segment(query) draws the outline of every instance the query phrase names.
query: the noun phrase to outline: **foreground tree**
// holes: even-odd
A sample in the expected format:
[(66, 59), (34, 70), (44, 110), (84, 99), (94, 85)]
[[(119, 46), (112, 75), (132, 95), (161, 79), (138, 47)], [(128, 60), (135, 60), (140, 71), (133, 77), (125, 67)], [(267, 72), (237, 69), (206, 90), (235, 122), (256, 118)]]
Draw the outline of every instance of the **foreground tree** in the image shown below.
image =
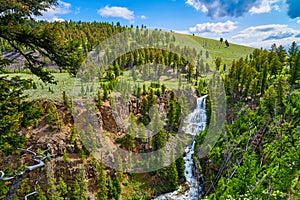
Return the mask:
[[(64, 69), (75, 75), (83, 59), (83, 54), (81, 50), (78, 41), (74, 41), (62, 39), (61, 32), (55, 24), (45, 23), (37, 25), (37, 23), (33, 20), (32, 16), (41, 16), (43, 11), (45, 11), (50, 8), (58, 5), (58, 0), (33, 0), (23, 1), (19, 0), (13, 1), (7, 0), (3, 0), (0, 3), (1, 16), (0, 14), (0, 38), (9, 44), (13, 50), (25, 58), (26, 67), (34, 74), (40, 77), (44, 82), (55, 82), (53, 76), (43, 68), (46, 63), (40, 57), (46, 57), (57, 64), (62, 69)], [(0, 72), (8, 64), (12, 63), (14, 59), (8, 58), (0, 58)]]

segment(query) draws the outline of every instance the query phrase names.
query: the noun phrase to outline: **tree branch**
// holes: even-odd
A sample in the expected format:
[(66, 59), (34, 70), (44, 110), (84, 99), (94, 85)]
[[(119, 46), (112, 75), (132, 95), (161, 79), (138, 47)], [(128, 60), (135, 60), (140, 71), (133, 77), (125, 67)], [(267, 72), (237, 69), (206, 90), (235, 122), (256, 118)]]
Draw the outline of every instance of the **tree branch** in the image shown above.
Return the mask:
[[(10, 189), (7, 195), (6, 196), (5, 200), (10, 200), (14, 199), (14, 197), (22, 181), (25, 177), (25, 175), (29, 172), (45, 166), (45, 164), (44, 160), (55, 156), (55, 154), (49, 155), (43, 155), (51, 149), (47, 143), (47, 149), (45, 150), (40, 154), (39, 155), (35, 152), (31, 150), (29, 150), (33, 147), (31, 146), (26, 149), (20, 148), (16, 148), (34, 155), (30, 159), (38, 164), (26, 166), (24, 170), (25, 171), (23, 171), (19, 173), (14, 176), (5, 178), (5, 173), (2, 171), (0, 171), (0, 180), (6, 181), (14, 179), (14, 181), (10, 187)], [(33, 195), (36, 194), (36, 185), (38, 181), (37, 181), (35, 185), (35, 191), (25, 196), (25, 200), (28, 197)]]

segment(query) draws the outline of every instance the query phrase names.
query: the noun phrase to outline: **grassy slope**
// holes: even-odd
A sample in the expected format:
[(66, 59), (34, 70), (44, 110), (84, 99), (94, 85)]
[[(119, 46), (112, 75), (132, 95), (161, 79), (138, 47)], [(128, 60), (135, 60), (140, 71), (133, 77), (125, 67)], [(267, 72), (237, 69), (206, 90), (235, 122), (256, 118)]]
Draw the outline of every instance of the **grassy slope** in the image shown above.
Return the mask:
[[(25, 90), (25, 94), (29, 96), (29, 98), (36, 99), (42, 98), (51, 99), (62, 99), (62, 92), (65, 91), (70, 96), (73, 92), (74, 85), (76, 78), (72, 77), (67, 73), (54, 73), (55, 80), (57, 80), (57, 84), (46, 84), (41, 81), (38, 77), (32, 74), (20, 73), (11, 73), (10, 72), (9, 77), (15, 76), (19, 76), (22, 78), (27, 79), (31, 79), (36, 83), (37, 89), (33, 89)], [(53, 91), (53, 92), (49, 91), (49, 87)], [(80, 89), (80, 86), (77, 88)]]
[(229, 43), (230, 44), (228, 48), (226, 47), (224, 42), (223, 41), (222, 45), (220, 41), (206, 38), (203, 38), (195, 36), (189, 36), (196, 41), (205, 49), (209, 51), (211, 59), (212, 58), (213, 59), (217, 57), (221, 57), (224, 65), (224, 63), (230, 65), (232, 60), (237, 59), (241, 58), (239, 57), (244, 57), (249, 54), (253, 52), (254, 48), (250, 47), (233, 44)]

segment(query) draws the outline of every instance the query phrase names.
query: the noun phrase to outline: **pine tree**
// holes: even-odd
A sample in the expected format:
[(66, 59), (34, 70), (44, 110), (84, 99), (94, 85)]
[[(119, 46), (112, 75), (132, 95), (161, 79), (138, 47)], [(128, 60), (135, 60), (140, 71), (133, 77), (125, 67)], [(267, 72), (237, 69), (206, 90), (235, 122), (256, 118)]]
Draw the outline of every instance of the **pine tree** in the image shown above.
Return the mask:
[(97, 183), (97, 199), (100, 200), (106, 200), (108, 199), (108, 195), (107, 197), (109, 191), (108, 191), (106, 179), (106, 173), (103, 165), (101, 162), (101, 164), (97, 166), (97, 176), (98, 174)]
[(168, 105), (167, 114), (167, 122), (170, 127), (171, 130), (173, 130), (174, 126), (176, 111), (176, 102), (172, 100), (171, 100)]
[(76, 124), (74, 124), (71, 129), (70, 134), (70, 143), (73, 144), (75, 140), (77, 135), (77, 131)]
[(70, 162), (70, 158), (69, 158), (67, 153), (66, 150), (65, 150), (63, 154), (63, 158), (64, 162), (69, 163)]
[(280, 61), (282, 66), (284, 66), (286, 61), (287, 54), (285, 49), (281, 44), (277, 49), (277, 54), (279, 58), (279, 62)]
[(61, 118), (58, 113), (57, 110), (56, 106), (51, 102), (50, 102), (48, 106), (48, 111), (47, 109), (48, 115), (48, 122), (50, 130), (54, 130), (54, 128), (60, 129), (63, 123)]
[(97, 93), (96, 106), (99, 107), (102, 105), (102, 101), (101, 92), (99, 89)]
[(117, 199), (118, 195), (118, 194), (112, 180), (110, 176), (109, 175), (107, 179), (108, 191), (109, 191), (108, 196), (109, 199)]
[(104, 85), (103, 88), (103, 99), (105, 102), (108, 98), (108, 89), (106, 85)]
[(146, 95), (147, 93), (146, 85), (144, 83), (143, 85), (143, 95)]
[(137, 80), (137, 71), (136, 66), (134, 66), (131, 71), (131, 75), (134, 82), (135, 81)]
[(148, 99), (148, 108), (150, 108), (154, 105), (156, 105), (156, 98), (153, 88), (151, 88), (150, 91), (149, 95), (147, 99)]
[(300, 80), (300, 50), (294, 57), (291, 62), (290, 77), (290, 83), (292, 84), (296, 84), (294, 83), (298, 80)]
[(42, 200), (47, 200), (47, 199), (44, 192), (42, 190), (39, 184), (37, 187), (37, 199)]
[(162, 93), (163, 95), (166, 91), (166, 87), (165, 84), (162, 84), (161, 87)]
[(170, 186), (169, 189), (172, 190), (177, 190), (179, 186), (178, 183), (178, 174), (175, 162), (172, 162), (170, 166), (167, 169), (167, 174), (169, 185)]
[(151, 129), (154, 135), (155, 134), (156, 134), (163, 129), (163, 122), (160, 117), (160, 115), (158, 111), (158, 108), (155, 106), (152, 111), (153, 111), (150, 124)]
[(66, 196), (68, 192), (67, 187), (67, 185), (64, 181), (62, 177), (60, 177), (59, 180), (58, 185), (58, 189), (60, 193), (62, 196)]
[(191, 83), (192, 82), (192, 78), (194, 74), (194, 69), (195, 71), (194, 67), (195, 68), (193, 65), (189, 64), (188, 63), (187, 70), (187, 80)]
[[(32, 54), (37, 52), (41, 55), (45, 55), (49, 59), (57, 64), (60, 70), (64, 69), (74, 75), (76, 74), (81, 64), (83, 57), (83, 53), (79, 45), (72, 41), (71, 40), (67, 41), (66, 38), (61, 39), (61, 29), (56, 28), (56, 24), (45, 23), (37, 28), (36, 26), (37, 22), (34, 21), (32, 16), (41, 16), (43, 11), (58, 5), (58, 0), (42, 0), (38, 1), (15, 1), (1, 2), (1, 18), (0, 25), (3, 29), (0, 30), (0, 38), (9, 43), (11, 48), (25, 58), (27, 63), (26, 66), (31, 72), (41, 78), (42, 81), (51, 83), (55, 83), (54, 76), (50, 74), (50, 72), (44, 69), (45, 62), (38, 57)], [(0, 63), (3, 63), (0, 68), (1, 69), (7, 64), (11, 62), (13, 58), (9, 59), (9, 60), (1, 58)]]
[(114, 71), (115, 77), (121, 76), (120, 75), (120, 70), (121, 72), (119, 64), (116, 62), (115, 61), (114, 67)]
[(69, 97), (67, 96), (65, 91), (64, 90), (62, 94), (63, 98), (63, 102), (66, 109), (70, 111), (71, 109), (71, 105), (69, 101)]
[(228, 41), (226, 39), (225, 42), (226, 47), (229, 47), (230, 46)]
[(48, 192), (47, 198), (50, 200), (55, 200), (60, 199), (60, 193), (57, 188), (56, 185), (56, 181), (52, 174), (48, 177), (47, 194)]
[(125, 146), (128, 150), (132, 150), (134, 148), (134, 144), (135, 140), (134, 141), (134, 136), (130, 135), (131, 134), (126, 134), (124, 138), (124, 143), (123, 141), (124, 148)]
[(153, 148), (154, 150), (158, 150), (166, 146), (167, 138), (167, 137), (166, 133), (164, 129), (161, 129), (153, 138)]
[(79, 152), (78, 143), (77, 145), (77, 140), (75, 139), (73, 143), (74, 147), (74, 153), (78, 153)]
[(215, 61), (216, 66), (216, 70), (219, 71), (220, 69), (221, 64), (222, 60), (222, 58), (221, 57), (217, 57)]
[(120, 199), (120, 195), (122, 190), (120, 181), (118, 176), (116, 176), (116, 178), (114, 182), (114, 186), (116, 189), (116, 194), (117, 192), (116, 199)]
[(84, 169), (80, 169), (78, 176), (75, 181), (74, 186), (72, 198), (78, 200), (86, 200), (87, 198), (87, 184), (84, 175)]
[(81, 197), (80, 186), (78, 182), (78, 180), (75, 180), (74, 186), (72, 194), (72, 199), (77, 200), (82, 200)]
[(176, 164), (176, 168), (178, 173), (178, 177), (179, 179), (184, 177), (185, 167), (184, 159), (182, 153), (183, 153), (183, 149), (181, 144), (180, 141), (177, 145), (176, 150), (176, 154), (178, 158), (177, 157)]
[(141, 111), (140, 111), (142, 115), (146, 115), (147, 114), (149, 109), (148, 102), (148, 101), (146, 97), (145, 96), (142, 100), (141, 107)]
[(271, 75), (274, 75), (275, 77), (276, 79), (276, 77), (282, 70), (282, 65), (280, 61), (278, 56), (276, 55), (274, 56), (272, 57), (274, 58), (272, 58), (270, 66), (271, 70)]

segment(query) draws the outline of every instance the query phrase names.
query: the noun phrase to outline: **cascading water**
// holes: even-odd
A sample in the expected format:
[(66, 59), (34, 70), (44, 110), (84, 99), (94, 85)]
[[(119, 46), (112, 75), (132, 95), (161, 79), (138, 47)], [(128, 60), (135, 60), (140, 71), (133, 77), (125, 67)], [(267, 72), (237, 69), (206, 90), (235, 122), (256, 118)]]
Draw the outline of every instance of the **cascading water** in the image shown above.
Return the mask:
[[(185, 176), (189, 189), (183, 193), (181, 192), (182, 188), (181, 185), (179, 189), (173, 192), (161, 195), (154, 199), (158, 200), (168, 200), (172, 199), (181, 200), (194, 200), (199, 199), (199, 193), (202, 192), (202, 188), (199, 184), (197, 180), (193, 175), (193, 165), (194, 163), (192, 157), (194, 153), (195, 139), (190, 146), (185, 149), (186, 155), (184, 158), (185, 166)], [(206, 126), (206, 119), (207, 119), (205, 107), (206, 107), (206, 99), (207, 95), (197, 99), (197, 105), (193, 112), (189, 114), (187, 127), (183, 129), (185, 133), (194, 136), (198, 133), (204, 130)]]

